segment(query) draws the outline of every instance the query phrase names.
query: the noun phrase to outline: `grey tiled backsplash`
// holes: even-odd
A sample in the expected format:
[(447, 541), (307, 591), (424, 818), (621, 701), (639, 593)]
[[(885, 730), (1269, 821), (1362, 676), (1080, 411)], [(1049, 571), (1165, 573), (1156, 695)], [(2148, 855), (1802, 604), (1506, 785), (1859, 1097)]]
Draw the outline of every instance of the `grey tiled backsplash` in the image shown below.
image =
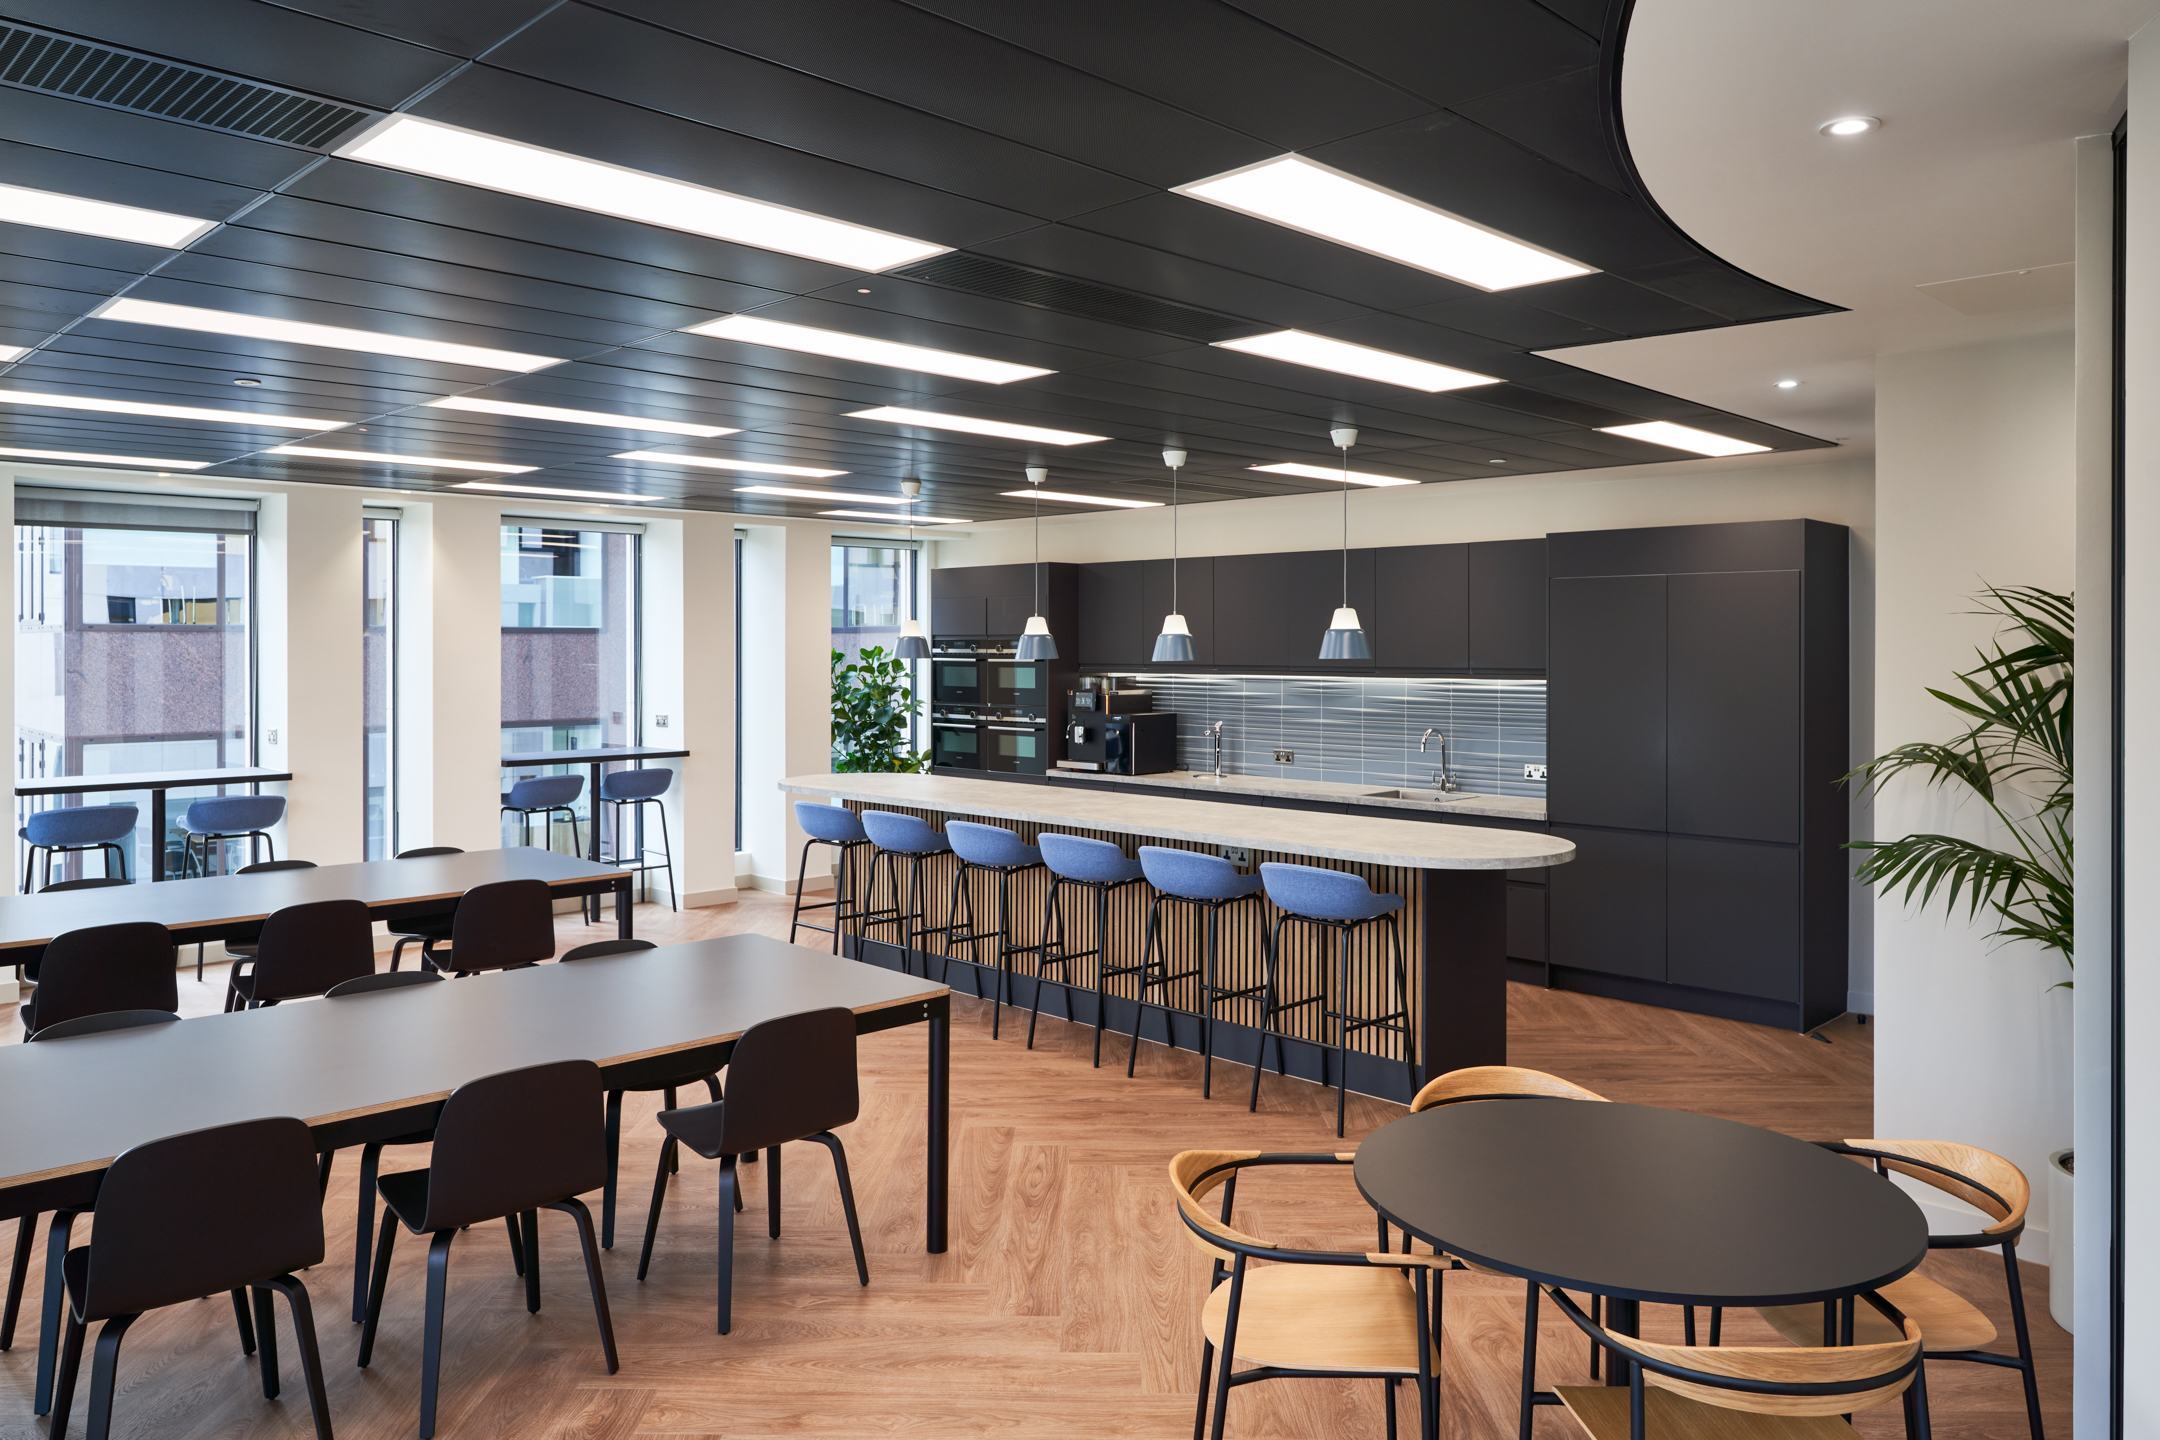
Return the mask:
[[(1524, 766), (1546, 764), (1546, 681), (1533, 679), (1399, 678), (1350, 679), (1235, 676), (1151, 675), (1118, 678), (1120, 688), (1149, 688), (1156, 709), (1177, 712), (1180, 768), (1198, 771), (1213, 769), (1213, 746), (1206, 727), (1224, 720), (1224, 769), (1230, 773), (1402, 787), (1429, 787), (1438, 764), (1437, 742), (1421, 755), (1418, 738), (1428, 726), (1447, 736), (1450, 770), (1465, 791), (1544, 799), (1546, 782), (1523, 779)], [(1293, 751), (1291, 763), (1276, 762), (1277, 749)]]

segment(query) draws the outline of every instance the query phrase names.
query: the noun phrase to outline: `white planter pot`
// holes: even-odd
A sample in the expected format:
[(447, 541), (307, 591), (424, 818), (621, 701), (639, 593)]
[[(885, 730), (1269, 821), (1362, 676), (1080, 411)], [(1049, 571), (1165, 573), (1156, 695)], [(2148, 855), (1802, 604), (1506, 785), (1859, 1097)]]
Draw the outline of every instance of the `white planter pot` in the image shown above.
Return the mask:
[(2074, 1332), (2074, 1259), (2073, 1236), (2074, 1206), (2074, 1177), (2066, 1163), (2074, 1152), (2063, 1149), (2048, 1156), (2047, 1179), (2050, 1275), (2049, 1284), (2049, 1313), (2056, 1323), (2067, 1332)]

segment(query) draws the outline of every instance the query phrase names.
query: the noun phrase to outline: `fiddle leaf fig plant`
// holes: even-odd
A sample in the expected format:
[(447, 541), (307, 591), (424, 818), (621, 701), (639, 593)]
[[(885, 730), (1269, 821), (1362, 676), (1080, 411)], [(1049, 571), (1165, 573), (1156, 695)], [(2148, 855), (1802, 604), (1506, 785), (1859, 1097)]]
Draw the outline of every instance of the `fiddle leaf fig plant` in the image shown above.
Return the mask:
[(1913, 773), (1930, 786), (1954, 789), (1979, 798), (1999, 821), (2011, 847), (1994, 848), (1955, 836), (1921, 833), (1896, 839), (1851, 842), (1846, 848), (1865, 852), (1857, 877), (1925, 908), (1939, 897), (1953, 915), (1962, 901), (1969, 917), (1991, 911), (1994, 939), (2031, 941), (2073, 963), (2072, 772), (2074, 597), (2032, 587), (1988, 588), (1977, 596), (1981, 610), (2006, 622), (1953, 689), (1928, 691), (1967, 722), (1963, 732), (1944, 742), (1905, 744), (1858, 767), (1841, 780), (1876, 789), (1895, 777)]
[(910, 721), (918, 709), (907, 664), (875, 645), (863, 648), (857, 661), (850, 664), (842, 650), (830, 651), (832, 770), (837, 773), (915, 773), (926, 769), (929, 757), (910, 748)]

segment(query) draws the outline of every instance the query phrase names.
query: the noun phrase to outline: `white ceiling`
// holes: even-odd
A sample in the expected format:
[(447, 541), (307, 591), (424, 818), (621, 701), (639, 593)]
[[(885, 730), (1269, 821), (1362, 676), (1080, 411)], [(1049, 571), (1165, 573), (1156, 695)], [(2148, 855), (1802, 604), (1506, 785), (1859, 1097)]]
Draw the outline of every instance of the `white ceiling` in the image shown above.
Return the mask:
[[(1693, 239), (1725, 260), (1790, 289), (1849, 308), (1843, 313), (1549, 352), (1564, 362), (1868, 450), (1872, 448), (1874, 356), (2063, 329), (2071, 322), (2065, 303), (1965, 313), (1915, 287), (2070, 261), (2074, 138), (2108, 129), (2119, 115), (2129, 37), (2155, 10), (2151, 0), (1639, 0), (1624, 51), (1622, 109), (1632, 156), (1651, 194)], [(1880, 130), (1844, 141), (1819, 135), (1822, 122), (1854, 113), (1882, 118)], [(1994, 283), (1965, 291), (2015, 296), (2019, 285)], [(1789, 392), (1773, 388), (1780, 377), (1804, 382)]]

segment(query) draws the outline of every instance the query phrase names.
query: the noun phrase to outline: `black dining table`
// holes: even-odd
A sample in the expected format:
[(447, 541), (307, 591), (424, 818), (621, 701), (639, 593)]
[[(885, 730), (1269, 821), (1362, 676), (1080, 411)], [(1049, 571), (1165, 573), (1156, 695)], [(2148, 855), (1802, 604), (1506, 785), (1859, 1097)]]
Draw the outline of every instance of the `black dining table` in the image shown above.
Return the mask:
[(294, 778), (290, 772), (254, 767), (227, 767), (16, 780), (15, 793), (18, 798), (78, 794), (104, 794), (145, 791), (150, 795), (151, 858), (148, 877), (152, 882), (165, 880), (164, 839), (166, 831), (168, 790), (248, 785), (252, 789), (263, 783), (287, 782)]
[[(1360, 1192), (1385, 1220), (1455, 1257), (1529, 1281), (1606, 1297), (1608, 1330), (1637, 1335), (1641, 1302), (1748, 1308), (1840, 1300), (1885, 1286), (1917, 1267), (1928, 1253), (1928, 1226), (1918, 1206), (1897, 1187), (1858, 1163), (1778, 1132), (1691, 1112), (1626, 1104), (1528, 1097), (1452, 1104), (1403, 1117), (1382, 1127), (1359, 1146), (1353, 1170)], [(1625, 1384), (1623, 1365), (1614, 1365), (1608, 1381)]]

